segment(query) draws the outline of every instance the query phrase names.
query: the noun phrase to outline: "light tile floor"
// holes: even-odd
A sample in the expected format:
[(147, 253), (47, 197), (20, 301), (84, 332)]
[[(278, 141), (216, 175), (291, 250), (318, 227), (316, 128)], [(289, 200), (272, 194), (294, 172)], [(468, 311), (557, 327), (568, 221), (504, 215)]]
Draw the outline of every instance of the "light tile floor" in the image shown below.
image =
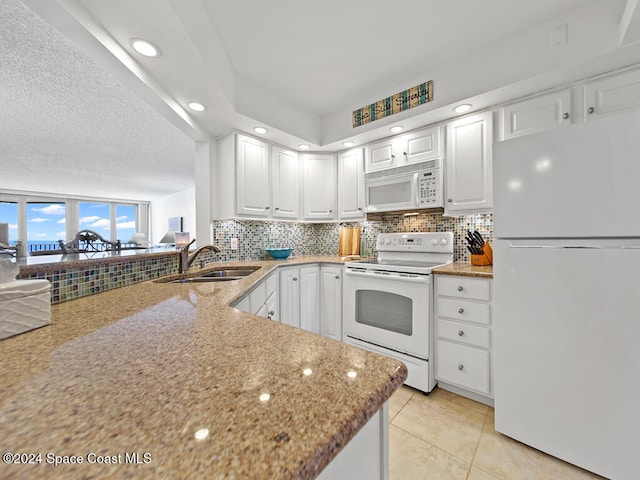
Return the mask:
[(396, 480), (564, 480), (603, 479), (598, 476), (529, 447), (495, 431), (493, 408), (438, 388), (434, 389), (428, 396), (409, 387), (403, 386), (391, 397), (389, 407), (390, 431), (390, 479)]

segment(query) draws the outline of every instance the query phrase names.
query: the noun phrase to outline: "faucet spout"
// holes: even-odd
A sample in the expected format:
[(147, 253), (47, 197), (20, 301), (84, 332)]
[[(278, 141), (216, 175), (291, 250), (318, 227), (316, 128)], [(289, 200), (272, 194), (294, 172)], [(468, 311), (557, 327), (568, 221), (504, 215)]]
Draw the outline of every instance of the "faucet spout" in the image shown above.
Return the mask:
[(190, 267), (197, 257), (201, 252), (209, 250), (218, 253), (222, 251), (218, 246), (214, 245), (205, 245), (197, 248), (190, 256), (188, 250), (190, 244), (183, 247), (180, 251), (180, 273), (187, 273)]

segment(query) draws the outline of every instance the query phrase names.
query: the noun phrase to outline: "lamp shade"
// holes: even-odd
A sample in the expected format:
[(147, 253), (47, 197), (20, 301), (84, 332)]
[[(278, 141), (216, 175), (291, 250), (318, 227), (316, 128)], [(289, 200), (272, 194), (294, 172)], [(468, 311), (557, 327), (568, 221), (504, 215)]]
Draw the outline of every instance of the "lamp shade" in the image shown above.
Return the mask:
[(175, 236), (176, 232), (172, 230), (170, 230), (165, 233), (165, 234), (159, 242), (160, 244), (164, 243), (175, 244)]
[(133, 243), (137, 245), (147, 246), (149, 242), (149, 241), (145, 233), (141, 232), (135, 232), (133, 236), (128, 240), (128, 243)]

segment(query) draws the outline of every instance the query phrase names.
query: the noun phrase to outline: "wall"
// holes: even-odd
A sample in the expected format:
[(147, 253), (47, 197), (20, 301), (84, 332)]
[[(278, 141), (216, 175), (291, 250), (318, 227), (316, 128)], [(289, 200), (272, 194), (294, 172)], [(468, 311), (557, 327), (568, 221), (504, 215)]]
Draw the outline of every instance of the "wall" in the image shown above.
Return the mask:
[(152, 245), (156, 245), (168, 229), (168, 219), (171, 217), (183, 217), (183, 231), (191, 232), (191, 239), (195, 238), (196, 226), (196, 196), (195, 187), (168, 196), (155, 199), (151, 202), (151, 236), (150, 240)]
[[(212, 241), (221, 248), (222, 252), (216, 256), (219, 261), (262, 259), (269, 257), (264, 251), (265, 248), (293, 248), (293, 256), (308, 255), (337, 255), (338, 247), (339, 224), (311, 224), (265, 221), (226, 220), (212, 222)], [(339, 225), (360, 226), (362, 230), (361, 256), (376, 256), (375, 241), (379, 233), (408, 232), (421, 232), (450, 231), (454, 233), (454, 260), (459, 261), (470, 261), (469, 254), (465, 246), (464, 235), (467, 230), (478, 230), (486, 240), (493, 241), (493, 214), (480, 214), (454, 218), (436, 214), (427, 215), (423, 214), (415, 216), (387, 216), (380, 222), (359, 222)], [(238, 250), (231, 250), (231, 240), (238, 237)]]

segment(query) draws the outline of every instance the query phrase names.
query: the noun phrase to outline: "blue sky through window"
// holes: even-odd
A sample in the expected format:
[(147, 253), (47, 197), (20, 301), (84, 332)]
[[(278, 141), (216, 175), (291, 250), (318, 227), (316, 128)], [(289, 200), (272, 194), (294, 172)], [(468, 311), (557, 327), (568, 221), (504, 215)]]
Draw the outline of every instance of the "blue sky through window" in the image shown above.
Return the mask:
[(66, 218), (66, 211), (64, 203), (30, 203), (27, 203), (27, 242), (32, 244), (37, 243), (54, 242), (60, 239), (66, 241), (66, 232), (65, 228)]
[(17, 234), (18, 212), (18, 204), (10, 202), (0, 202), (0, 223), (9, 223), (9, 243), (15, 243), (18, 237)]

